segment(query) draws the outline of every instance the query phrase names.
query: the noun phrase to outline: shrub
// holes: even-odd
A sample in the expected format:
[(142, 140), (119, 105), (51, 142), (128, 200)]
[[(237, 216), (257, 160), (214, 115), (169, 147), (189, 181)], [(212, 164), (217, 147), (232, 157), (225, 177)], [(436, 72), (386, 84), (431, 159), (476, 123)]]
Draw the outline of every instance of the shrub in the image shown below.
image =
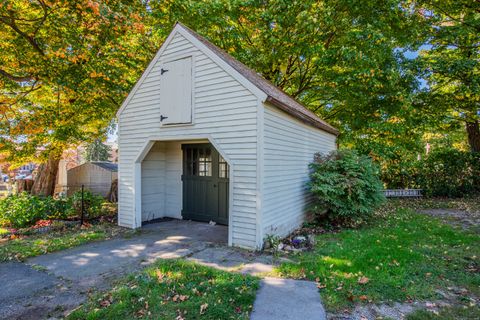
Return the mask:
[(45, 219), (60, 218), (65, 217), (65, 201), (60, 200), (56, 200), (51, 197), (41, 197), (33, 196), (27, 193), (21, 193), (17, 195), (10, 195), (0, 201), (0, 225), (18, 228), (26, 227), (34, 224), (39, 220)]
[(384, 201), (382, 184), (379, 178), (379, 171), (377, 167), (368, 156), (359, 155), (355, 152), (350, 150), (343, 150), (341, 151), (335, 151), (325, 156), (320, 154), (316, 154), (314, 162), (310, 165), (312, 171), (310, 176), (311, 180), (309, 184), (310, 189), (314, 196), (315, 202), (313, 209), (314, 213), (319, 217), (324, 216), (332, 222), (337, 224), (348, 225), (359, 223), (372, 213), (374, 209)]
[[(66, 199), (55, 199), (52, 197), (40, 197), (31, 195), (27, 193), (22, 193), (15, 195), (10, 195), (0, 201), (0, 226), (8, 226), (16, 228), (22, 228), (32, 226), (39, 220), (58, 219), (65, 219), (69, 217), (80, 217), (81, 213), (81, 191), (75, 193), (70, 197)], [(102, 205), (104, 201), (103, 197), (94, 194), (89, 191), (84, 191), (84, 205), (86, 218), (95, 218), (103, 214)]]
[(419, 182), (420, 186), (424, 191), (426, 195), (436, 196), (459, 197), (477, 192), (480, 192), (480, 154), (452, 149), (443, 149), (432, 152), (422, 161), (418, 161), (420, 175), (419, 176)]
[(420, 188), (419, 183), (420, 171), (421, 167), (418, 165), (418, 159), (403, 159), (402, 160), (394, 162), (393, 161), (382, 163), (381, 178), (387, 189), (399, 189), (414, 188), (412, 189)]
[[(84, 190), (83, 199), (85, 216), (89, 218), (96, 218), (102, 214), (102, 205), (105, 200), (102, 196), (93, 194), (90, 190)], [(67, 212), (68, 216), (81, 216), (82, 196), (82, 191), (78, 191), (68, 198), (68, 207)]]

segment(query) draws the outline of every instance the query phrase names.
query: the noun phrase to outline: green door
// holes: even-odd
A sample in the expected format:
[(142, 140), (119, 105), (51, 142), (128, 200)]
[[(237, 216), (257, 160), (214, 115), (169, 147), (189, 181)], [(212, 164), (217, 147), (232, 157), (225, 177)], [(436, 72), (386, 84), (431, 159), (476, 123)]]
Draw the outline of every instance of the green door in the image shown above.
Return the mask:
[(229, 167), (227, 163), (211, 144), (186, 144), (182, 145), (183, 155), (183, 173), (182, 177), (183, 187), (183, 206), (182, 215), (184, 219), (209, 222), (214, 221), (219, 224), (228, 225)]

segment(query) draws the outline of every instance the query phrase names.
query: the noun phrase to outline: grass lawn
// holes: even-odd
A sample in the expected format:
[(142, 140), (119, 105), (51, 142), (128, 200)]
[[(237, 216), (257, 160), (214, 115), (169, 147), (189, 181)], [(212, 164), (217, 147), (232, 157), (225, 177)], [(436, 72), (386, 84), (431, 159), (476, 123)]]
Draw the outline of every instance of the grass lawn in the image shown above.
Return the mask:
[(61, 250), (76, 246), (89, 242), (111, 238), (122, 231), (122, 228), (110, 223), (95, 224), (88, 228), (83, 229), (78, 227), (73, 228), (69, 228), (63, 231), (55, 231), (44, 234), (39, 234), (28, 236), (20, 236), (17, 238), (9, 240), (5, 239), (0, 239), (0, 262), (15, 260), (23, 260), (29, 257), (37, 256), (43, 254)]
[(296, 263), (284, 263), (275, 271), (283, 277), (304, 278), (317, 281), (321, 290), (322, 299), (329, 310), (335, 311), (358, 302), (374, 302), (407, 301), (439, 298), (438, 289), (446, 291), (452, 288), (466, 288), (470, 294), (480, 295), (480, 274), (478, 270), (480, 254), (480, 235), (455, 228), (429, 216), (417, 214), (409, 209), (399, 209), (371, 226), (356, 230), (346, 230), (336, 233), (325, 234), (317, 236), (317, 244), (314, 250), (294, 257)]
[(92, 298), (89, 302), (72, 313), (67, 319), (132, 319), (140, 317), (148, 319), (248, 319), (259, 284), (257, 278), (247, 275), (226, 272), (182, 260), (160, 260), (139, 274), (130, 276), (110, 292)]

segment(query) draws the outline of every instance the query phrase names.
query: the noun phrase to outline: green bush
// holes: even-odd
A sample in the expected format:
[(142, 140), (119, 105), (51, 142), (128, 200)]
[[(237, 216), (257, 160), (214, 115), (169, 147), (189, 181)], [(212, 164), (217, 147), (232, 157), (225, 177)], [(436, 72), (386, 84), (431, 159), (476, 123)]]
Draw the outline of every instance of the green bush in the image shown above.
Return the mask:
[(382, 167), (382, 180), (385, 184), (386, 188), (393, 189), (416, 188), (423, 189), (426, 196), (460, 197), (473, 194), (480, 192), (480, 154), (452, 149), (438, 149), (431, 152), (419, 160), (413, 160), (409, 159), (396, 163), (390, 163)]
[[(84, 190), (83, 197), (84, 209), (85, 217), (90, 218), (94, 218), (99, 217), (102, 213), (102, 205), (105, 200), (102, 196), (93, 194), (90, 190)], [(82, 196), (82, 191), (77, 191), (71, 196), (67, 199), (68, 205), (67, 212), (68, 216), (81, 216)]]
[(379, 178), (379, 171), (377, 167), (368, 156), (359, 155), (355, 152), (351, 150), (344, 150), (340, 151), (335, 151), (325, 156), (320, 154), (316, 154), (314, 162), (310, 165), (312, 172), (310, 176), (311, 180), (309, 184), (310, 190), (314, 194), (315, 203), (313, 210), (319, 218), (325, 217), (331, 222), (336, 224), (349, 225), (359, 223), (372, 213), (374, 209), (384, 201), (384, 196), (382, 190), (382, 183)]
[(418, 164), (419, 161), (416, 159), (409, 159), (407, 160), (403, 159), (395, 162), (391, 161), (387, 163), (382, 163), (381, 176), (381, 180), (385, 185), (386, 189), (401, 189), (414, 188), (412, 189), (420, 188), (419, 184), (420, 174), (420, 170), (421, 168)]
[(10, 195), (0, 201), (0, 226), (9, 226), (17, 228), (27, 227), (34, 224), (39, 220), (43, 219), (64, 218), (66, 202), (63, 200), (56, 200), (51, 197), (41, 197), (33, 196), (27, 193), (21, 193), (17, 195)]
[(427, 155), (424, 160), (418, 162), (419, 169), (419, 184), (427, 196), (435, 196), (458, 197), (479, 192), (480, 192), (480, 154), (452, 149), (444, 149), (442, 150), (436, 150)]
[[(7, 226), (17, 228), (22, 228), (34, 225), (38, 220), (49, 219), (65, 219), (71, 217), (80, 217), (81, 213), (81, 191), (75, 193), (70, 197), (66, 199), (56, 199), (52, 197), (40, 197), (31, 195), (27, 193), (21, 193), (16, 195), (12, 195), (0, 200), (0, 226)], [(102, 205), (104, 201), (103, 197), (94, 194), (87, 190), (84, 193), (84, 200), (85, 218), (96, 218), (103, 214), (103, 210)]]

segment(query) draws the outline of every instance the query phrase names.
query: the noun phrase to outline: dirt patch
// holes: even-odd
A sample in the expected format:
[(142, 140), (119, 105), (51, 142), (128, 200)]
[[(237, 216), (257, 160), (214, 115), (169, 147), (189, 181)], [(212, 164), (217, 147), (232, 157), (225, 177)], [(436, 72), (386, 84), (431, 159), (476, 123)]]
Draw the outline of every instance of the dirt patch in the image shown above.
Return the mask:
[(356, 305), (352, 310), (346, 310), (336, 313), (327, 313), (327, 320), (365, 320), (392, 319), (403, 320), (410, 314), (418, 310), (425, 310), (437, 314), (444, 308), (449, 308), (461, 305), (468, 305), (475, 306), (480, 304), (480, 299), (470, 294), (466, 289), (454, 287), (449, 287), (447, 291), (438, 290), (437, 293), (441, 299), (433, 301), (416, 301), (400, 303), (392, 303)]
[(443, 221), (450, 224), (460, 227), (464, 229), (480, 229), (480, 212), (472, 212), (463, 210), (453, 209), (421, 209), (417, 212), (439, 218)]

